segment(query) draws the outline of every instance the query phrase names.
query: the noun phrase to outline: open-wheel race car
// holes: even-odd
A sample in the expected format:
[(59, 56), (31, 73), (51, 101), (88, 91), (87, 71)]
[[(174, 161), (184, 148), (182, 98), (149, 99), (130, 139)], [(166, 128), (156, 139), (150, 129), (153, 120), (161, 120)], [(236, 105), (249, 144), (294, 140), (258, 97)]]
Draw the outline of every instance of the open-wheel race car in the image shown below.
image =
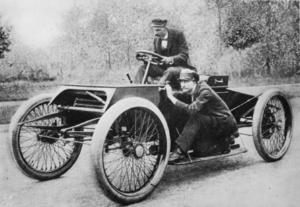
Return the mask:
[[(166, 99), (160, 85), (150, 84), (130, 84), (119, 86), (63, 85), (56, 94), (44, 94), (33, 98), (24, 103), (18, 110), (12, 119), (10, 127), (10, 144), (14, 159), (23, 173), (32, 178), (40, 180), (47, 180), (59, 177), (71, 168), (76, 161), (84, 144), (90, 143), (95, 176), (100, 187), (107, 196), (114, 201), (127, 204), (140, 201), (149, 195), (159, 183), (168, 164), (171, 142), (168, 125), (160, 107)], [(280, 90), (274, 89), (263, 91), (242, 91), (237, 88), (228, 88), (228, 76), (210, 76), (207, 82), (220, 96), (231, 110), (240, 128), (245, 127), (252, 127), (252, 135), (256, 149), (261, 157), (268, 162), (276, 161), (282, 158), (288, 150), (292, 136), (293, 114), (288, 100)], [(216, 153), (209, 156), (200, 156), (194, 157), (191, 152), (187, 159), (174, 164), (188, 164), (206, 160), (236, 155), (247, 151), (244, 147), (235, 144), (231, 151), (225, 154)], [(154, 53), (139, 50), (137, 58), (144, 61), (149, 69), (150, 64), (158, 64), (162, 57)], [(147, 71), (143, 81), (147, 81)]]

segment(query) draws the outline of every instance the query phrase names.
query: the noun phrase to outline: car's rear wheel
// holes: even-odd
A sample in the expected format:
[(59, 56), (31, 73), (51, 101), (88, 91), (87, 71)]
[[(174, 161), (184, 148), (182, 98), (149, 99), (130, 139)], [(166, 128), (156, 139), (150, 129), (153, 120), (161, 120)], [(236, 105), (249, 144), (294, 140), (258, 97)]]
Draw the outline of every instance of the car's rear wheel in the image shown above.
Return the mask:
[(278, 90), (269, 90), (262, 94), (259, 98), (254, 110), (252, 132), (253, 130), (253, 137), (255, 146), (259, 154), (264, 160), (269, 162), (276, 161), (280, 159), (284, 156), (288, 149), (290, 145), (292, 137), (292, 127), (293, 123), (292, 110), (289, 102), (282, 92)]
[(64, 117), (58, 116), (51, 116), (41, 119), (41, 117), (58, 112), (57, 105), (53, 104), (48, 105), (53, 95), (47, 94), (43, 94), (33, 98), (22, 104), (12, 119), (10, 126), (10, 140), (9, 142), (12, 154), (15, 161), (23, 173), (28, 176), (40, 180), (49, 180), (60, 176), (70, 169), (77, 159), (81, 151), (82, 144), (65, 140), (65, 138), (60, 135), (58, 128), (66, 123)]
[(140, 98), (128, 98), (118, 102), (109, 109), (101, 118), (97, 126), (92, 139), (92, 152), (96, 176), (100, 186), (104, 193), (112, 200), (125, 204), (133, 203), (141, 200), (150, 194), (159, 183), (163, 175), (168, 160), (170, 145), (169, 131), (165, 120), (162, 114), (154, 104), (147, 100)]

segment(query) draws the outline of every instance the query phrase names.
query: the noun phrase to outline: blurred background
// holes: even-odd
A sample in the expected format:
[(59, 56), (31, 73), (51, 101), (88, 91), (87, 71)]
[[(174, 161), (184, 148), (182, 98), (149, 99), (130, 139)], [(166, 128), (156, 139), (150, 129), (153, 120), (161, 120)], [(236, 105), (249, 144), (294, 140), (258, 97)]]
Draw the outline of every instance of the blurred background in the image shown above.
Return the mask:
[(0, 0), (0, 100), (14, 100), (26, 98), (34, 91), (65, 83), (99, 84), (104, 83), (128, 83), (125, 74), (130, 73), (132, 77), (141, 63), (135, 60), (135, 51), (141, 49), (151, 49), (153, 44), (150, 22), (153, 18), (163, 18), (168, 19), (168, 26), (183, 29), (189, 45), (191, 61), (200, 73), (209, 75), (214, 74), (226, 74), (230, 76), (231, 84), (240, 85), (249, 85), (300, 82), (300, 61), (299, 0), (265, 0), (261, 1), (231, 0), (90, 0), (25, 0)]

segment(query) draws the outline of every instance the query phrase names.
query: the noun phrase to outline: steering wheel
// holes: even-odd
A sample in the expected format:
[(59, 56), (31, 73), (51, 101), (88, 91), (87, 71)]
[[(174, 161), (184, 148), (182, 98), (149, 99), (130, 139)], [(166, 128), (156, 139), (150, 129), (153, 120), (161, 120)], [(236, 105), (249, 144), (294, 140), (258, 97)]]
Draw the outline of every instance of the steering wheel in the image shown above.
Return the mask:
[(162, 58), (163, 60), (164, 56), (162, 56), (156, 53), (149, 51), (144, 50), (140, 50), (136, 52), (136, 56), (137, 60), (142, 61), (145, 63), (146, 63), (146, 68), (145, 73), (143, 79), (141, 83), (144, 84), (147, 82), (148, 72), (149, 74), (149, 69), (151, 64), (154, 65), (163, 65)]
[(136, 59), (140, 61), (141, 61), (155, 65), (162, 65), (165, 64), (160, 61), (165, 57), (163, 56), (158, 54), (150, 51), (144, 50), (140, 50), (136, 52)]

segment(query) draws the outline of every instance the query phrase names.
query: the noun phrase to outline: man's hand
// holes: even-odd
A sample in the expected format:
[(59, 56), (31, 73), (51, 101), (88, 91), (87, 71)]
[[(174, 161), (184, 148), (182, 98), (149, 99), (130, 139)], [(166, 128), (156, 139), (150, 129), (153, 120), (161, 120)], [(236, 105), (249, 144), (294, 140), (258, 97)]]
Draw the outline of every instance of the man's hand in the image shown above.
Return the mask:
[(165, 64), (170, 65), (174, 64), (174, 58), (172, 57), (164, 57), (161, 61)]
[(167, 96), (169, 97), (173, 96), (173, 92), (172, 87), (168, 84), (166, 84), (165, 87)]

